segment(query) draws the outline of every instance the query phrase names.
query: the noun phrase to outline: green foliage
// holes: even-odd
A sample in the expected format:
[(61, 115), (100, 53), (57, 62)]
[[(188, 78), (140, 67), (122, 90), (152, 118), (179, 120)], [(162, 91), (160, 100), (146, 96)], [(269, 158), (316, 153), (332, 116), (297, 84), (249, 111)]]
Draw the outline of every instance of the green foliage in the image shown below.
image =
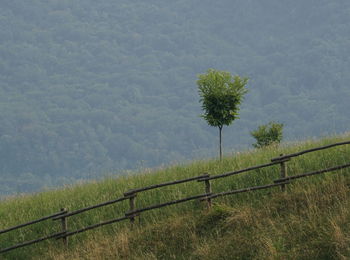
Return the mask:
[(245, 88), (249, 78), (241, 78), (238, 76), (232, 76), (229, 72), (216, 70), (212, 69), (208, 69), (207, 73), (198, 75), (197, 85), (199, 90), (200, 99), (204, 113), (202, 117), (207, 121), (210, 126), (214, 126), (219, 128), (219, 149), (220, 161), (222, 158), (222, 129), (224, 125), (230, 125), (238, 116), (239, 105), (241, 104), (244, 95), (247, 91)]
[(265, 125), (262, 125), (258, 127), (259, 128), (255, 130), (250, 133), (256, 140), (256, 143), (252, 145), (256, 148), (260, 148), (273, 144), (277, 144), (281, 142), (283, 137), (283, 124), (277, 123), (272, 121)]
[(249, 83), (251, 91), (246, 96), (240, 114), (239, 127), (235, 127), (235, 135), (226, 135), (225, 142), (226, 147), (247, 147), (250, 143), (249, 131), (263, 118), (274, 118), (288, 122), (286, 131), (288, 139), (301, 139), (305, 136), (316, 136), (347, 131), (350, 127), (350, 87), (350, 59), (345, 58), (350, 51), (349, 17), (350, 1), (307, 1), (303, 0), (285, 1), (271, 0), (257, 1), (200, 1), (188, 0), (168, 1), (150, 0), (144, 1), (116, 0), (49, 0), (0, 0), (0, 195), (37, 191), (43, 188), (61, 185), (83, 179), (100, 177), (107, 173), (142, 167), (150, 167), (199, 157), (205, 158), (214, 154), (215, 134), (204, 120), (196, 120), (201, 108), (197, 104), (198, 94), (193, 85), (196, 75), (212, 67), (249, 75), (253, 78)]
[(212, 69), (208, 69), (207, 73), (198, 75), (197, 83), (202, 104), (202, 108), (205, 112), (202, 116), (208, 123), (209, 125), (221, 128), (225, 125), (230, 125), (238, 116), (239, 105), (241, 104), (244, 94), (248, 91), (244, 88), (249, 80), (246, 78), (241, 78), (238, 76), (232, 76), (229, 72), (216, 70)]

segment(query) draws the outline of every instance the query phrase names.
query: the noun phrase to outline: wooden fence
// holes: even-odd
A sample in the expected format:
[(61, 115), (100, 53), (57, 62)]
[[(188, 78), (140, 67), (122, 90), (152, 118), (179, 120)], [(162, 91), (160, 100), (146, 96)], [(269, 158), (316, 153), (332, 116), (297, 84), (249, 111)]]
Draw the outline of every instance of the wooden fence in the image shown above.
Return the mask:
[[(133, 224), (135, 221), (135, 217), (139, 216), (142, 212), (148, 211), (168, 206), (193, 200), (206, 201), (209, 209), (211, 206), (212, 199), (219, 197), (258, 190), (272, 188), (280, 185), (282, 192), (287, 184), (296, 179), (338, 170), (350, 167), (350, 163), (330, 168), (317, 171), (290, 176), (287, 176), (287, 167), (286, 163), (295, 157), (308, 153), (331, 148), (337, 146), (350, 144), (350, 140), (325, 146), (315, 148), (287, 155), (282, 154), (278, 157), (274, 158), (268, 163), (230, 172), (212, 176), (205, 174), (195, 177), (158, 184), (131, 190), (125, 192), (122, 197), (109, 201), (84, 208), (79, 209), (71, 212), (64, 208), (60, 212), (29, 222), (5, 229), (0, 231), (0, 235), (24, 227), (48, 220), (60, 221), (61, 232), (51, 234), (47, 236), (17, 244), (7, 248), (0, 249), (0, 253), (3, 253), (50, 239), (61, 239), (64, 245), (68, 247), (68, 237), (89, 230), (125, 220), (129, 220)], [(245, 188), (242, 189), (226, 191), (218, 193), (212, 193), (211, 185), (213, 180), (224, 178), (242, 173), (273, 166), (278, 164), (280, 165), (280, 178), (270, 184)], [(152, 205), (142, 208), (136, 208), (136, 196), (142, 192), (167, 186), (171, 186), (193, 181), (200, 182), (204, 182), (204, 193), (159, 204)], [(68, 218), (74, 215), (80, 214), (87, 211), (124, 201), (129, 199), (129, 210), (124, 215), (117, 218), (105, 221), (76, 230), (70, 231), (68, 228)]]

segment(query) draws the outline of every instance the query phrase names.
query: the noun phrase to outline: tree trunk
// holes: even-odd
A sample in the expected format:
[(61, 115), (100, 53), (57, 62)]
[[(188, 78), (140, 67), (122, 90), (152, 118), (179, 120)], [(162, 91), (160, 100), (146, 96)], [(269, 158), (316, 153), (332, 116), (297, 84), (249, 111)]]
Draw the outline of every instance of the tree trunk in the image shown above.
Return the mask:
[(222, 147), (222, 130), (223, 126), (219, 126), (219, 147), (220, 161), (222, 160), (222, 154), (223, 156)]

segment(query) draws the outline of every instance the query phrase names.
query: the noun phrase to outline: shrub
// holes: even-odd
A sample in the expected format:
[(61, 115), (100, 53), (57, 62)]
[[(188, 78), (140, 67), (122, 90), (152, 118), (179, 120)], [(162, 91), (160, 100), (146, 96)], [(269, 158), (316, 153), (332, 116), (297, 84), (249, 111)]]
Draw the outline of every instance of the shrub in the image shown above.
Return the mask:
[(251, 132), (250, 134), (256, 139), (256, 143), (252, 145), (256, 148), (259, 148), (267, 146), (272, 144), (276, 144), (280, 143), (283, 137), (282, 131), (283, 129), (283, 124), (277, 123), (272, 121), (265, 125), (263, 125), (259, 126), (257, 130)]

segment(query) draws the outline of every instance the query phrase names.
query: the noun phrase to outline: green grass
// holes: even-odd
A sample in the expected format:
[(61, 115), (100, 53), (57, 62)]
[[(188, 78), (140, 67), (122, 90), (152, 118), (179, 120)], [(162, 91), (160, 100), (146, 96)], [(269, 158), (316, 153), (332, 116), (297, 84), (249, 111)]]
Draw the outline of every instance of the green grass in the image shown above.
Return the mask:
[[(350, 170), (346, 169), (341, 171), (300, 179), (287, 186), (287, 192), (283, 193), (277, 188), (241, 194), (215, 199), (213, 209), (206, 210), (205, 204), (193, 201), (143, 213), (135, 228), (131, 229), (127, 221), (107, 226), (70, 237), (68, 249), (64, 249), (60, 241), (51, 240), (3, 254), (0, 259), (246, 259), (340, 259), (350, 257), (350, 213), (349, 196)], [(215, 160), (196, 161), (186, 165), (178, 165), (156, 170), (146, 170), (126, 176), (111, 178), (102, 181), (70, 186), (57, 190), (11, 198), (0, 202), (0, 229), (12, 226), (51, 214), (58, 211), (63, 207), (74, 210), (120, 197), (129, 189), (196, 176), (206, 173), (213, 175), (269, 162), (274, 157), (328, 144), (349, 140), (350, 134), (303, 142), (238, 153), (225, 157), (222, 162)], [(348, 163), (350, 158), (350, 145), (307, 154), (293, 159), (287, 163), (289, 176)], [(271, 183), (279, 177), (279, 165), (212, 181), (213, 192), (218, 192)], [(138, 208), (171, 200), (204, 193), (204, 183), (191, 182), (144, 192), (138, 194), (136, 203)], [(128, 210), (128, 200), (120, 203), (97, 209), (69, 218), (69, 229), (74, 230), (85, 226), (121, 216)], [(15, 231), (0, 235), (1, 248), (59, 231), (60, 222), (48, 221)]]

